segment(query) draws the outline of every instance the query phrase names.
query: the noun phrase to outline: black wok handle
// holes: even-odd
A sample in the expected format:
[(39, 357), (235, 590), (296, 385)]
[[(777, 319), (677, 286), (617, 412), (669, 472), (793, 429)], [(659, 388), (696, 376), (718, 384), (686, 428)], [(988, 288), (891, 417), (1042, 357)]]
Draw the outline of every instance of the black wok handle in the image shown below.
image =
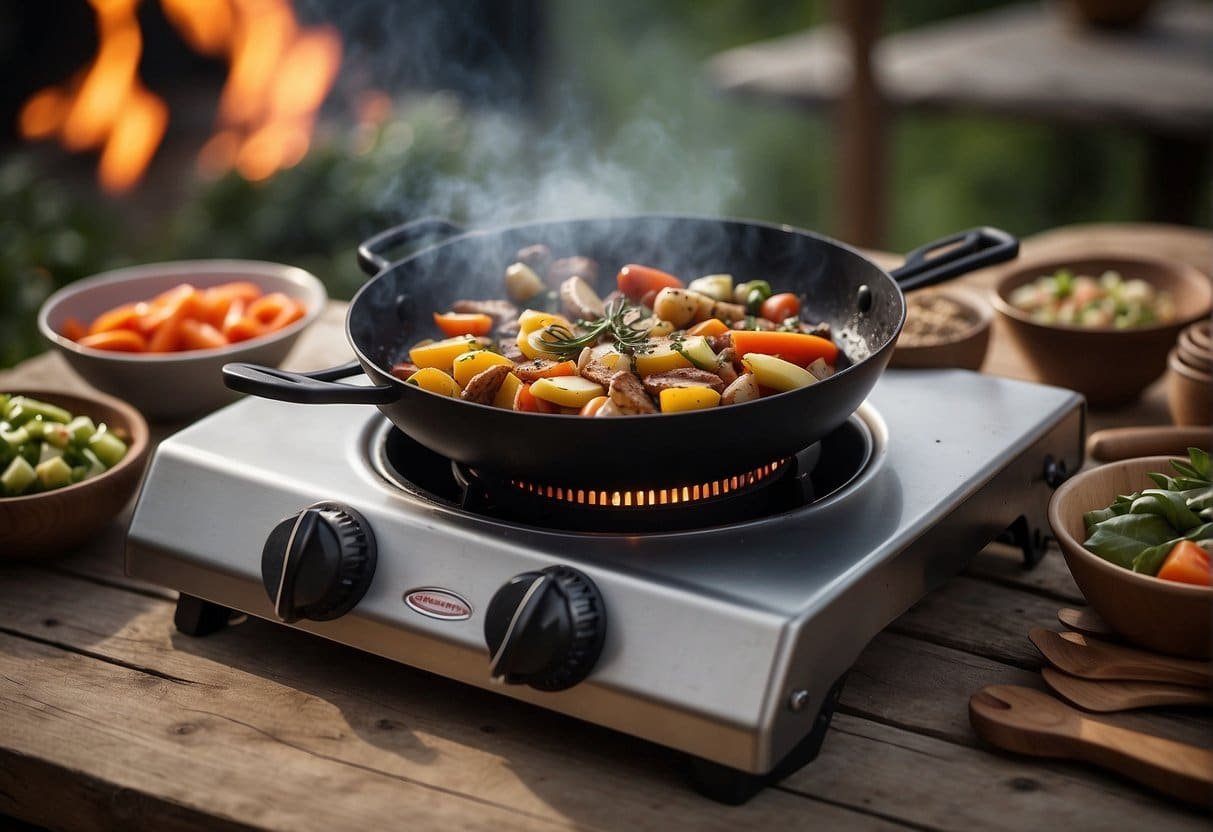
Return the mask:
[(334, 383), (336, 379), (343, 378), (363, 372), (357, 360), (337, 367), (302, 373), (295, 373), (271, 367), (245, 363), (227, 363), (222, 369), (225, 386), (233, 390), (275, 400), (311, 404), (388, 404), (399, 399), (399, 391), (393, 385), (373, 386), (357, 386)]
[(921, 246), (908, 254), (903, 265), (889, 273), (904, 292), (935, 284), (982, 267), (1010, 260), (1017, 256), (1020, 242), (1007, 232), (989, 227), (980, 227), (960, 232)]
[(441, 218), (421, 218), (386, 230), (377, 234), (360, 244), (357, 250), (358, 265), (367, 275), (374, 276), (389, 268), (392, 264), (383, 254), (396, 247), (430, 235), (452, 236), (463, 233), (466, 229), (459, 225)]

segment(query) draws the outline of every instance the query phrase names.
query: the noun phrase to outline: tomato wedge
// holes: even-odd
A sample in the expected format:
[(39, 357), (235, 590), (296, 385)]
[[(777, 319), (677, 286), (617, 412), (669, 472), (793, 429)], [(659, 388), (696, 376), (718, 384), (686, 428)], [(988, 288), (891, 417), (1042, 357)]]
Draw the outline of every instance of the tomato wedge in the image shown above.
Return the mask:
[(767, 331), (734, 330), (731, 335), (733, 346), (738, 356), (743, 357), (751, 352), (776, 356), (802, 367), (806, 367), (820, 357), (833, 366), (837, 358), (839, 350), (830, 340), (806, 333)]
[(1211, 577), (1209, 553), (1192, 540), (1184, 540), (1173, 546), (1156, 575), (1160, 579), (1207, 586), (1211, 585)]
[(433, 313), (434, 321), (447, 337), (454, 337), (466, 335), (475, 336), (487, 335), (492, 331), (493, 320), (490, 315), (482, 313)]

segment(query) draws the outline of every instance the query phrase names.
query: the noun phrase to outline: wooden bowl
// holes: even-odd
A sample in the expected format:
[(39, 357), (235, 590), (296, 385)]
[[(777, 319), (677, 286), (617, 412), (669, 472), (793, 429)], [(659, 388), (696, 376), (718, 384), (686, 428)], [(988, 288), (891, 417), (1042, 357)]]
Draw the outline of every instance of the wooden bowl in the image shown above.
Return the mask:
[(980, 295), (958, 287), (947, 287), (916, 291), (907, 296), (907, 328), (914, 325), (914, 316), (921, 313), (919, 302), (940, 299), (948, 301), (960, 308), (967, 325), (964, 329), (945, 337), (915, 343), (911, 342), (911, 333), (904, 328), (888, 366), (903, 368), (960, 368), (974, 370), (980, 369), (988, 350), (993, 313), (988, 303)]
[(1176, 346), (1176, 355), (1182, 362), (1199, 371), (1206, 373), (1213, 371), (1213, 353), (1207, 348), (1202, 346), (1192, 337), (1193, 327), (1188, 327), (1179, 334)]
[[(1128, 255), (1114, 255), (1026, 260), (1004, 273), (995, 286), (992, 302), (1002, 322), (1041, 382), (1082, 392), (1089, 405), (1096, 408), (1124, 405), (1136, 399), (1143, 389), (1166, 372), (1168, 352), (1174, 347), (1179, 332), (1192, 323), (1208, 316), (1213, 302), (1213, 288), (1208, 277), (1194, 267), (1180, 261)], [(1050, 275), (1065, 267), (1078, 274), (1100, 274), (1110, 269), (1118, 272), (1126, 279), (1141, 278), (1158, 290), (1170, 292), (1179, 315), (1169, 323), (1125, 329), (1041, 323), (1009, 302), (1012, 291), (1045, 275)]]
[(1067, 480), (1052, 496), (1048, 510), (1049, 521), (1069, 569), (1090, 606), (1121, 636), (1137, 645), (1160, 652), (1202, 658), (1210, 656), (1210, 638), (1213, 627), (1213, 588), (1169, 581), (1133, 572), (1098, 556), (1082, 546), (1086, 536), (1083, 513), (1109, 506), (1117, 496), (1155, 487), (1147, 475), (1152, 472), (1173, 473), (1170, 456), (1143, 457), (1111, 463), (1083, 471)]
[(1173, 422), (1178, 425), (1213, 425), (1213, 374), (1195, 369), (1180, 359), (1175, 349), (1168, 355), (1168, 367), (1166, 384), (1168, 404)]
[(64, 407), (74, 415), (85, 415), (112, 428), (124, 431), (129, 437), (127, 453), (116, 465), (96, 477), (63, 488), (25, 496), (0, 497), (0, 559), (16, 559), (63, 554), (82, 544), (106, 526), (124, 509), (136, 490), (146, 461), (149, 443), (148, 426), (141, 414), (125, 402), (100, 393), (90, 394), (70, 393), (39, 389), (4, 390)]

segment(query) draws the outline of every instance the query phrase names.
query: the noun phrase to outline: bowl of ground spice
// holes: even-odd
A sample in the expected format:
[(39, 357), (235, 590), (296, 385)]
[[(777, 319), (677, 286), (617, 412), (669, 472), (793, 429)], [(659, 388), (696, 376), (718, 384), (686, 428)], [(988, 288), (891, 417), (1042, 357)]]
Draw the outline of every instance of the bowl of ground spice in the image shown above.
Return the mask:
[(960, 287), (950, 286), (918, 290), (906, 295), (907, 313), (906, 319), (889, 366), (904, 368), (940, 368), (951, 367), (978, 370), (983, 362), (988, 348), (993, 312), (983, 298)]

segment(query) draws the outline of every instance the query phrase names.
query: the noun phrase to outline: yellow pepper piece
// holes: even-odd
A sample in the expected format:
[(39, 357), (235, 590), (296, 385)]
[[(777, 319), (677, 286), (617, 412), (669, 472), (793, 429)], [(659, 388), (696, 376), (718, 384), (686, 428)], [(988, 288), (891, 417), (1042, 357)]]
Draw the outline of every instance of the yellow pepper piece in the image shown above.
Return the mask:
[(433, 367), (427, 367), (419, 370), (407, 379), (405, 383), (417, 386), (432, 393), (452, 397), (459, 397), (461, 392), (460, 388), (453, 378), (443, 371)]
[(563, 407), (580, 408), (594, 398), (603, 395), (605, 391), (602, 385), (580, 376), (561, 376), (563, 377), (541, 378), (532, 383), (531, 393), (536, 397)]
[(500, 364), (513, 365), (512, 361), (504, 356), (489, 350), (482, 349), (459, 355), (453, 361), (453, 377), (461, 388), (465, 387), (472, 377), (494, 365)]
[(664, 389), (659, 393), (660, 408), (663, 413), (685, 411), (709, 408), (719, 405), (721, 395), (712, 389), (707, 387), (690, 386), (692, 387), (677, 387)]
[(458, 336), (451, 338), (432, 342), (412, 348), (409, 353), (410, 361), (420, 368), (435, 368), (445, 371), (450, 371), (455, 358), (466, 352), (483, 349), (481, 344), (473, 338), (466, 336)]
[(672, 343), (666, 340), (655, 340), (650, 343), (650, 348), (642, 353), (637, 353), (634, 357), (635, 372), (642, 377), (679, 368), (689, 368), (694, 365), (679, 351), (674, 349)]
[(514, 405), (517, 394), (523, 385), (521, 381), (514, 373), (508, 373), (494, 398), (493, 405), (497, 407), (509, 410), (514, 409)]

